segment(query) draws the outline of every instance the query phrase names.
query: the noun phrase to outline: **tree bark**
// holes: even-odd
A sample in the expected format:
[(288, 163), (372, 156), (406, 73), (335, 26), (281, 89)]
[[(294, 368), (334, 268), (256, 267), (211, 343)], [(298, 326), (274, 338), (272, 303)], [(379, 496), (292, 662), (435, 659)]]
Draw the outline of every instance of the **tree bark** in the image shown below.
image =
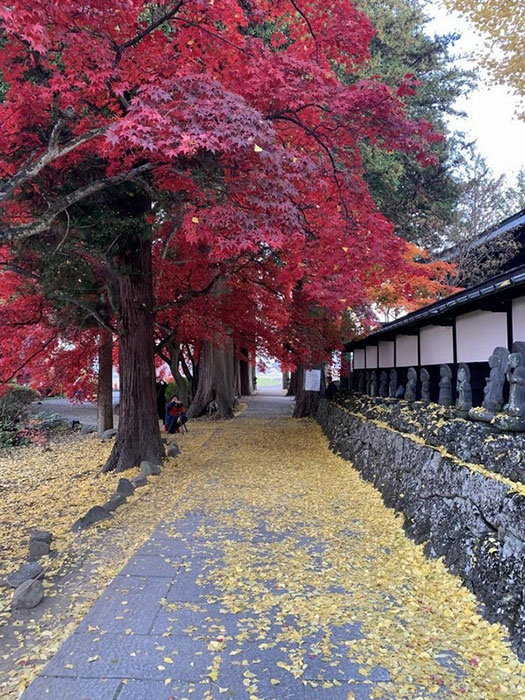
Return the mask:
[(296, 395), (297, 387), (297, 371), (293, 371), (290, 376), (290, 380), (287, 393), (286, 395), (289, 396), (294, 396)]
[(113, 347), (112, 334), (107, 328), (102, 328), (100, 338), (98, 353), (98, 374), (97, 397), (97, 405), (98, 435), (101, 436), (103, 432), (113, 428), (113, 405), (112, 372), (113, 368), (112, 353)]
[(165, 453), (160, 434), (156, 403), (154, 353), (154, 328), (151, 241), (148, 235), (130, 233), (121, 243), (118, 262), (118, 273), (120, 316), (120, 412), (117, 439), (103, 471), (120, 471), (139, 465), (143, 459), (158, 464), (162, 463)]
[(316, 417), (320, 399), (324, 392), (325, 386), (324, 368), (320, 366), (321, 372), (321, 389), (319, 392), (315, 391), (304, 391), (304, 366), (298, 365), (296, 372), (296, 399), (293, 417), (297, 418), (308, 417)]
[(221, 346), (217, 345), (210, 341), (204, 341), (200, 356), (198, 382), (197, 390), (188, 412), (188, 418), (197, 417), (213, 411), (221, 418), (226, 419), (233, 418), (234, 397), (233, 382), (233, 346), (230, 337), (221, 338)]
[(252, 368), (250, 362), (250, 354), (246, 349), (242, 349), (241, 352), (242, 356), (240, 359), (240, 394), (243, 396), (249, 396), (253, 394), (252, 380), (251, 382), (252, 374)]

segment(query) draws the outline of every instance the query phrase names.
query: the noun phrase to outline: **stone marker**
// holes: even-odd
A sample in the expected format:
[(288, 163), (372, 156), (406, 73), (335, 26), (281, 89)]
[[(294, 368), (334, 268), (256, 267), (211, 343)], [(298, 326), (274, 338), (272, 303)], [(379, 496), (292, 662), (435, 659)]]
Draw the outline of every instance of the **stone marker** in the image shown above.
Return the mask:
[(180, 453), (180, 449), (178, 445), (174, 442), (172, 442), (168, 448), (167, 452), (167, 456), (170, 457), (177, 457)]
[(379, 396), (382, 398), (386, 398), (388, 395), (388, 377), (387, 372), (383, 370), (380, 372), (379, 389)]
[(147, 484), (147, 480), (146, 476), (140, 475), (138, 475), (131, 479), (131, 482), (135, 488), (141, 487), (146, 485)]
[(397, 383), (398, 379), (397, 376), (397, 372), (394, 368), (390, 370), (389, 383), (388, 396), (391, 398), (395, 398), (397, 393)]
[(143, 460), (140, 465), (141, 474), (142, 476), (159, 475), (161, 471), (160, 465), (152, 463), (146, 460)]
[(126, 495), (117, 491), (111, 495), (107, 502), (103, 506), (106, 511), (110, 512), (115, 510), (121, 505), (127, 501)]
[(13, 594), (11, 605), (12, 609), (29, 609), (33, 608), (40, 603), (44, 596), (44, 590), (42, 582), (40, 580), (28, 579), (17, 587)]
[(97, 426), (90, 424), (82, 424), (80, 430), (80, 434), (83, 435), (89, 434), (97, 432)]
[(500, 429), (515, 432), (521, 432), (525, 431), (525, 343), (518, 341), (513, 343), (512, 352), (508, 357), (508, 371), (506, 375), (509, 385), (509, 398), (508, 402), (504, 407), (504, 415), (498, 416), (494, 422)]
[(359, 374), (358, 381), (358, 392), (361, 393), (366, 393), (366, 380), (365, 371), (361, 369)]
[(108, 512), (103, 506), (94, 506), (89, 509), (85, 516), (78, 519), (73, 525), (71, 529), (76, 532), (85, 529), (94, 523), (102, 521), (110, 517)]
[(448, 407), (452, 405), (452, 369), (446, 364), (441, 364), (440, 368), (439, 395), (438, 402), (441, 405)]
[(426, 403), (430, 403), (431, 399), (430, 392), (430, 374), (426, 368), (421, 368), (420, 372), (421, 390), (421, 400)]
[(117, 487), (116, 491), (124, 495), (124, 496), (128, 496), (133, 494), (135, 489), (132, 483), (129, 479), (125, 478), (120, 478)]
[(370, 374), (370, 396), (373, 398), (377, 397), (378, 389), (377, 377), (377, 373), (373, 370)]
[(28, 557), (29, 561), (34, 561), (40, 558), (40, 557), (48, 555), (50, 550), (50, 545), (46, 542), (40, 540), (34, 539), (30, 539), (29, 544), (29, 555)]
[(117, 430), (113, 428), (111, 429), (105, 430), (100, 436), (102, 440), (108, 440), (116, 436), (117, 432)]
[(409, 367), (407, 374), (407, 383), (405, 391), (405, 399), (409, 402), (414, 402), (416, 398), (417, 386), (417, 373), (415, 367)]
[(505, 377), (508, 367), (509, 351), (503, 347), (496, 347), (489, 359), (489, 365), (491, 369), (484, 388), (484, 399), (481, 407), (472, 408), (469, 412), (469, 417), (474, 420), (490, 423), (493, 419), (496, 413), (502, 409), (503, 403), (503, 393), (505, 381)]
[(467, 417), (469, 412), (472, 407), (472, 400), (471, 377), (469, 366), (465, 363), (460, 363), (458, 367), (457, 384), (457, 392), (456, 407), (459, 415), (463, 417)]
[(36, 561), (34, 562), (27, 562), (22, 564), (17, 571), (10, 573), (6, 578), (6, 584), (12, 588), (16, 588), (27, 580), (36, 578), (42, 574), (44, 568)]
[(30, 540), (38, 540), (50, 544), (52, 539), (52, 534), (50, 531), (40, 530), (34, 530), (30, 532)]

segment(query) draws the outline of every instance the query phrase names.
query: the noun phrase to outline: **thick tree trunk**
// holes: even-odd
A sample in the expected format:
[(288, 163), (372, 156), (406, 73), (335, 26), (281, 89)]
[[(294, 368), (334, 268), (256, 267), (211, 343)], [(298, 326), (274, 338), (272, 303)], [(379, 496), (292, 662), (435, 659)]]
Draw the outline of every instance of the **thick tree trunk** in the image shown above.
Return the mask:
[(321, 389), (319, 392), (315, 391), (304, 391), (304, 366), (298, 365), (296, 372), (296, 401), (293, 415), (295, 418), (310, 417), (316, 417), (320, 398), (324, 392), (325, 386), (324, 370), (321, 366)]
[(113, 428), (113, 401), (112, 378), (112, 371), (113, 367), (112, 356), (113, 345), (111, 332), (105, 328), (102, 327), (99, 345), (98, 356), (98, 367), (97, 404), (98, 432), (99, 437), (105, 431)]
[(283, 390), (288, 390), (290, 382), (290, 372), (286, 371), (282, 373), (282, 386)]
[(215, 413), (221, 418), (228, 419), (233, 417), (234, 398), (233, 381), (233, 346), (230, 338), (226, 337), (221, 340), (221, 345), (217, 346), (210, 341), (204, 341), (200, 356), (198, 382), (197, 390), (188, 412), (188, 417), (197, 417), (210, 412)]
[(250, 362), (250, 357), (249, 352), (245, 349), (241, 349), (242, 356), (240, 360), (240, 394), (243, 396), (249, 396), (253, 393), (252, 380), (251, 382), (252, 374), (252, 368)]
[(103, 471), (121, 471), (140, 464), (143, 459), (160, 465), (165, 455), (160, 433), (156, 404), (154, 354), (154, 333), (151, 240), (145, 235), (134, 235), (130, 233), (122, 243), (119, 254), (120, 348), (120, 412), (117, 439)]
[(290, 376), (290, 380), (287, 393), (286, 395), (289, 396), (294, 396), (296, 395), (297, 387), (297, 371), (293, 371)]

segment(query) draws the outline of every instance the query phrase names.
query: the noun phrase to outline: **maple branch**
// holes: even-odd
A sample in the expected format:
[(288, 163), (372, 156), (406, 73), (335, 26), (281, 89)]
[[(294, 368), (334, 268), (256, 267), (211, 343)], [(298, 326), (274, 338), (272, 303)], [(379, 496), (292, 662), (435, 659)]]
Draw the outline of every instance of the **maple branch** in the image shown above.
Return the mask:
[(51, 337), (44, 343), (43, 343), (42, 347), (37, 350), (31, 355), (25, 359), (23, 363), (13, 370), (11, 375), (5, 379), (0, 380), (0, 384), (6, 384), (10, 382), (14, 378), (18, 372), (24, 368), (30, 361), (36, 357), (45, 350), (50, 343), (57, 338), (58, 334), (56, 334)]
[(134, 46), (147, 36), (149, 34), (160, 26), (165, 22), (170, 20), (181, 8), (184, 4), (186, 0), (180, 0), (176, 6), (157, 19), (152, 22), (142, 31), (134, 37), (126, 42), (116, 47), (119, 54), (120, 53), (127, 48)]
[(292, 5), (298, 13), (303, 19), (307, 25), (311, 35), (314, 41), (315, 47), (315, 51), (316, 61), (320, 60), (319, 59), (317, 38), (312, 26), (308, 18), (304, 12), (299, 8), (295, 0), (290, 0)]
[(198, 29), (203, 32), (208, 34), (247, 55), (251, 55), (249, 51), (235, 44), (224, 37), (220, 35), (215, 33), (199, 24), (183, 18), (175, 18), (175, 21), (183, 22), (187, 25)]
[(34, 178), (51, 162), (67, 154), (79, 146), (96, 137), (104, 133), (108, 127), (102, 127), (88, 131), (72, 139), (61, 146), (58, 145), (58, 140), (65, 124), (64, 120), (59, 119), (53, 128), (46, 151), (33, 161), (32, 157), (21, 166), (17, 173), (4, 183), (0, 188), (0, 202), (2, 202), (10, 196), (14, 190)]
[(136, 175), (151, 169), (151, 165), (147, 163), (121, 174), (101, 179), (78, 189), (62, 197), (49, 206), (46, 212), (33, 221), (16, 227), (0, 228), (0, 243), (7, 243), (28, 238), (48, 230), (51, 224), (58, 215), (64, 211), (70, 206), (105, 188), (121, 183), (128, 180), (133, 180)]

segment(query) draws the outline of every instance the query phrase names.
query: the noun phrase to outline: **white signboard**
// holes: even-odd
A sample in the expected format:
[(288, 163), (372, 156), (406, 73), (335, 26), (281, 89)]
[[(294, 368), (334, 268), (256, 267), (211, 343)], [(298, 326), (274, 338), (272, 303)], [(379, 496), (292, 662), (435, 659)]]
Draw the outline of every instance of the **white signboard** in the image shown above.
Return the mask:
[(320, 391), (321, 381), (321, 370), (317, 369), (312, 370), (306, 370), (304, 373), (304, 387), (305, 391)]

